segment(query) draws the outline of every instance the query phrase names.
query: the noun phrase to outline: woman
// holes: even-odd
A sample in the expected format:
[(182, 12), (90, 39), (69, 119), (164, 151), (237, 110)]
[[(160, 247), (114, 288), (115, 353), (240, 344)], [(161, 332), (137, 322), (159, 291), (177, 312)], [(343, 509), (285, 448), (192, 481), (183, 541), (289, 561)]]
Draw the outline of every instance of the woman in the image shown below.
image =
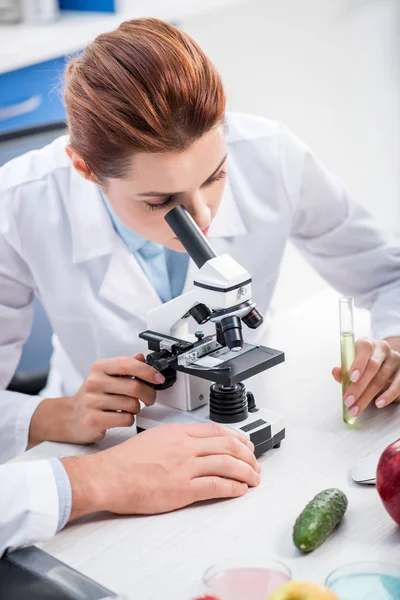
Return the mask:
[[(102, 438), (108, 428), (131, 426), (140, 407), (138, 397), (148, 406), (156, 401), (153, 389), (131, 377), (159, 383), (161, 376), (144, 364), (139, 334), (146, 326), (146, 311), (188, 289), (195, 271), (163, 217), (176, 204), (184, 205), (219, 253), (228, 252), (253, 275), (255, 299), (262, 313), (268, 309), (286, 242), (291, 237), (315, 268), (332, 284), (371, 310), (377, 342), (359, 340), (347, 401), (352, 415), (360, 413), (377, 395), (377, 406), (389, 405), (400, 393), (399, 319), (400, 281), (399, 248), (375, 226), (363, 209), (351, 202), (341, 183), (323, 168), (309, 150), (280, 124), (255, 117), (225, 113), (225, 97), (221, 79), (204, 53), (186, 34), (161, 21), (150, 19), (125, 22), (116, 31), (99, 36), (67, 69), (65, 97), (69, 134), (43, 149), (18, 158), (0, 169), (0, 384), (5, 389), (12, 376), (29, 330), (34, 292), (46, 309), (55, 333), (51, 388), (59, 387), (55, 398), (30, 398), (8, 392), (0, 392), (1, 418), (2, 460), (24, 450), (27, 445), (47, 440), (90, 443)], [(233, 452), (236, 462), (228, 472), (212, 467), (207, 474), (224, 476), (246, 485), (257, 485), (256, 463), (243, 474), (238, 465), (251, 460), (240, 451)], [(64, 463), (69, 475), (64, 484), (73, 479), (73, 469)], [(221, 450), (211, 445), (206, 452), (217, 455)], [(138, 508), (133, 505), (122, 510), (134, 512)], [(340, 369), (333, 374), (340, 381)]]

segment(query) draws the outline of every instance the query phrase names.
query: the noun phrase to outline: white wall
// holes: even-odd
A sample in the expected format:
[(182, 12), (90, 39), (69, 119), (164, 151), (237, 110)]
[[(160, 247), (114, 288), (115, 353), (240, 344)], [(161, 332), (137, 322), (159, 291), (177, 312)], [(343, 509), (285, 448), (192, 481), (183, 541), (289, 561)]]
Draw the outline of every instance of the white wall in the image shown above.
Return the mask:
[[(340, 175), (356, 199), (361, 202), (386, 226), (400, 231), (400, 0), (249, 0), (183, 22), (183, 26), (200, 44), (214, 61), (223, 76), (231, 109), (255, 113), (283, 121), (298, 135), (311, 146), (328, 167)], [(291, 250), (285, 263), (300, 269), (302, 285), (308, 294), (321, 287), (321, 283)], [(282, 302), (289, 302), (290, 289), (299, 282), (284, 271)], [(308, 278), (308, 285), (304, 286), (304, 278)]]

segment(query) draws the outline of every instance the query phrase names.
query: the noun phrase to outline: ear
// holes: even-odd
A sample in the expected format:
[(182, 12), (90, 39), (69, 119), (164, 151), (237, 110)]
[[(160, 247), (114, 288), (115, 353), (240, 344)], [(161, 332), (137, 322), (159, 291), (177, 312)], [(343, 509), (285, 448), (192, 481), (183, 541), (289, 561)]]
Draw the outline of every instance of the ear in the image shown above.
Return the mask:
[(93, 182), (97, 183), (95, 177), (93, 176), (86, 163), (78, 153), (73, 149), (71, 145), (66, 145), (66, 152), (70, 159), (74, 168), (83, 178)]

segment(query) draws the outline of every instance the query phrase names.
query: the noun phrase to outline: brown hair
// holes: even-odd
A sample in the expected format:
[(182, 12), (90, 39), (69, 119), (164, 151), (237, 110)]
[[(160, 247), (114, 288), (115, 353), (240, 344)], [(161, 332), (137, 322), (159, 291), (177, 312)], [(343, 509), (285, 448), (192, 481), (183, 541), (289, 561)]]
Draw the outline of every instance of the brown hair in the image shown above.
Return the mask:
[(122, 23), (115, 31), (99, 35), (79, 57), (69, 61), (66, 72), (65, 102), (71, 145), (81, 155), (90, 170), (99, 181), (109, 178), (123, 177), (132, 156), (135, 152), (161, 152), (170, 150), (181, 151), (223, 120), (225, 108), (225, 96), (221, 79), (212, 63), (195, 42), (185, 33), (165, 22), (155, 19), (136, 19)]

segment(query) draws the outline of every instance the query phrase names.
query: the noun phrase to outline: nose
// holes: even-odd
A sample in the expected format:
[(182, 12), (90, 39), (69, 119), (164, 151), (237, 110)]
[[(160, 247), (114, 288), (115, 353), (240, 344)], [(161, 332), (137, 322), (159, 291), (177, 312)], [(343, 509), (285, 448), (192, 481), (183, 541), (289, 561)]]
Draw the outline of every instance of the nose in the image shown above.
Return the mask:
[(208, 228), (210, 224), (211, 220), (211, 211), (206, 201), (199, 192), (199, 194), (195, 196), (191, 199), (191, 201), (187, 204), (186, 208), (200, 229), (204, 230)]

